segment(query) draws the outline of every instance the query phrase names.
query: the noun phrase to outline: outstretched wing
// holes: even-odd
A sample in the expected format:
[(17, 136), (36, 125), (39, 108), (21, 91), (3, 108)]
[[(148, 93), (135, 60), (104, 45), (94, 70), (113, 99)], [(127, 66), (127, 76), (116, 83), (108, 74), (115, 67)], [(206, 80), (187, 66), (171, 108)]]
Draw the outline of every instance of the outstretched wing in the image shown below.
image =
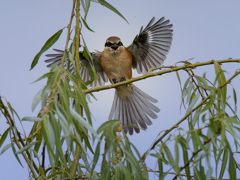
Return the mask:
[(169, 24), (169, 20), (164, 21), (164, 17), (163, 17), (153, 24), (155, 17), (153, 17), (148, 24), (144, 30), (142, 26), (139, 35), (136, 36), (132, 44), (126, 48), (132, 55), (133, 57), (133, 69), (137, 69), (138, 74), (139, 73), (146, 73), (150, 68), (157, 67), (161, 66), (161, 65), (164, 61), (172, 43), (172, 24)]
[[(90, 85), (95, 86), (101, 86), (105, 84), (108, 80), (107, 76), (100, 65), (99, 61), (100, 57), (100, 53), (96, 53), (98, 52), (94, 53), (91, 53), (91, 55), (93, 59), (94, 66), (98, 77), (96, 84), (93, 83)], [(88, 69), (91, 69), (91, 66), (88, 60), (83, 56), (82, 52), (79, 52), (80, 62), (80, 73), (82, 78), (84, 82), (86, 82), (91, 80), (91, 78), (88, 72)], [(64, 51), (56, 49), (52, 49), (58, 53), (56, 54), (47, 54), (46, 56), (51, 58), (44, 61), (47, 63), (50, 63), (46, 66), (49, 67), (51, 67), (56, 64), (61, 64), (61, 58), (63, 57)], [(70, 65), (70, 69), (74, 68), (73, 67), (71, 63)], [(66, 62), (64, 62), (64, 66), (66, 66)], [(67, 53), (67, 59), (68, 57), (68, 51)]]

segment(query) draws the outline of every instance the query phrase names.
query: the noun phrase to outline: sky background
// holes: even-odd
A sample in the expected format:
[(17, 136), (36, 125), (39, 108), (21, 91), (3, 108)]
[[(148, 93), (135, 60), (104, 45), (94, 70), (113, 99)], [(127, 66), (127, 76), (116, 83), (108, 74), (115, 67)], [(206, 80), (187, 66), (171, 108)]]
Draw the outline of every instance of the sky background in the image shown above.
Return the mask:
[[(130, 45), (133, 39), (139, 32), (141, 26), (146, 26), (150, 19), (154, 16), (158, 19), (163, 16), (173, 24), (173, 39), (172, 46), (164, 65), (175, 65), (176, 62), (188, 59), (194, 57), (193, 62), (201, 62), (213, 60), (220, 60), (230, 58), (240, 58), (240, 0), (231, 0), (227, 1), (219, 0), (185, 1), (187, 0), (176, 1), (150, 0), (146, 1), (130, 0), (113, 1), (107, 0), (126, 17), (129, 24), (108, 9), (96, 3), (92, 3), (89, 12), (87, 19), (88, 24), (95, 32), (93, 33), (83, 29), (82, 33), (90, 51), (98, 50), (103, 51), (105, 40), (110, 36), (116, 36), (120, 37), (125, 47)], [(6, 1), (0, 0), (0, 94), (10, 102), (12, 106), (18, 113), (21, 118), (25, 116), (36, 116), (40, 109), (39, 105), (33, 113), (31, 110), (31, 105), (34, 95), (45, 85), (46, 81), (44, 80), (34, 84), (29, 84), (49, 71), (44, 62), (46, 58), (42, 56), (37, 65), (33, 70), (29, 71), (32, 60), (44, 44), (49, 37), (62, 28), (66, 27), (69, 21), (72, 5), (72, 1), (62, 0), (44, 0), (40, 1), (20, 0), (22, 1), (12, 0)], [(181, 119), (184, 114), (184, 110), (180, 112), (181, 97), (179, 84), (175, 73), (171, 73), (162, 76), (150, 78), (139, 82), (133, 83), (145, 92), (158, 100), (157, 106), (162, 110), (158, 114), (159, 118), (153, 121), (153, 125), (139, 134), (135, 134), (129, 138), (134, 144), (139, 149), (140, 153), (144, 153), (160, 132), (169, 128)], [(98, 101), (93, 100), (89, 105), (94, 118), (93, 122), (95, 128), (107, 120), (111, 107), (114, 93), (114, 89), (94, 93)], [(0, 156), (0, 169), (1, 179), (28, 179), (28, 171), (27, 166), (25, 163), (23, 168), (19, 165), (10, 149)], [(196, 73), (200, 75), (207, 71), (207, 77), (211, 79), (214, 73), (213, 65), (206, 68), (200, 68), (196, 69)], [(228, 65), (221, 65), (228, 73), (228, 78), (232, 75), (236, 69), (239, 69), (240, 65), (235, 63)], [(64, 49), (67, 29), (65, 29), (59, 40), (53, 47), (60, 49)], [(0, 115), (0, 134), (2, 134), (7, 127), (5, 118)], [(29, 132), (32, 125), (31, 121), (22, 123), (27, 133)], [(240, 89), (238, 80), (234, 79), (232, 83), (238, 94)], [(183, 83), (186, 79), (186, 73), (180, 72)], [(44, 54), (53, 53), (52, 49)], [(139, 76), (135, 72), (134, 77)]]

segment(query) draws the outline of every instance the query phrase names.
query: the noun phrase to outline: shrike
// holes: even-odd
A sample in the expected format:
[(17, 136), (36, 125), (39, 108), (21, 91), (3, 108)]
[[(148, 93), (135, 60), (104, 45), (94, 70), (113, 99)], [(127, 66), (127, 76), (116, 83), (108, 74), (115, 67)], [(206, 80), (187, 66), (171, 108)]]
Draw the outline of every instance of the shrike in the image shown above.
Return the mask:
[[(97, 86), (102, 85), (109, 80), (113, 84), (131, 79), (132, 77), (132, 68), (137, 70), (138, 73), (146, 73), (150, 68), (159, 67), (163, 63), (170, 48), (172, 40), (172, 24), (169, 24), (169, 20), (164, 20), (164, 16), (154, 23), (155, 18), (153, 17), (145, 28), (141, 27), (140, 33), (134, 39), (132, 44), (125, 48), (120, 38), (114, 36), (110, 37), (106, 40), (105, 47), (102, 52), (95, 52), (91, 53), (98, 78), (97, 81)], [(131, 83), (130, 84), (117, 87), (109, 117), (109, 119), (118, 119), (122, 121), (122, 125), (126, 134), (128, 131), (131, 136), (134, 128), (136, 133), (140, 133), (139, 126), (145, 130), (147, 126), (152, 124), (152, 123), (149, 117), (155, 119), (159, 116), (155, 114), (161, 110), (152, 103), (157, 103), (157, 100), (142, 91)], [(79, 52), (80, 59), (80, 63), (85, 65), (80, 67), (80, 73), (82, 78), (85, 82), (91, 80), (87, 69), (90, 68), (90, 62), (83, 56), (82, 52)], [(45, 56), (53, 58), (44, 61), (47, 62), (49, 68), (55, 64), (61, 64), (61, 59), (63, 55), (64, 51), (53, 49), (59, 53), (57, 54), (50, 54)], [(128, 127), (124, 127), (127, 125), (131, 125), (131, 124), (136, 126)]]

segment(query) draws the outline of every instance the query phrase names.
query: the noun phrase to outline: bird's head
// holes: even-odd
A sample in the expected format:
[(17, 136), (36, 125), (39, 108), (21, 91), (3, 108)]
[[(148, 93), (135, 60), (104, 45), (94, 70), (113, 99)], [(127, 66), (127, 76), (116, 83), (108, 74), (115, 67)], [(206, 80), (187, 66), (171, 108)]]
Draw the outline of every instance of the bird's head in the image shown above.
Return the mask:
[(124, 48), (120, 38), (113, 36), (111, 37), (109, 37), (106, 41), (105, 46), (105, 50), (110, 53), (120, 53), (123, 49)]

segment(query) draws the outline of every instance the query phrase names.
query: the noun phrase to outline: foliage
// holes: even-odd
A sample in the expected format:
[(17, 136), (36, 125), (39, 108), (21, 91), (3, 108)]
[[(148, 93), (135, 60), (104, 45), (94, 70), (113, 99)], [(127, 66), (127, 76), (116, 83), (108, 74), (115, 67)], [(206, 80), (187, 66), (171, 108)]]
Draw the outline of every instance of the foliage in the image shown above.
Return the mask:
[[(230, 179), (236, 179), (236, 172), (240, 171), (239, 162), (233, 155), (239, 152), (239, 143), (240, 123), (237, 114), (237, 94), (233, 87), (229, 88), (228, 84), (240, 74), (238, 70), (227, 80), (225, 76), (225, 72), (221, 67), (222, 63), (239, 62), (239, 59), (231, 59), (198, 63), (193, 64), (188, 61), (177, 62), (183, 66), (164, 66), (150, 70), (146, 75), (110, 86), (88, 89), (87, 85), (96, 79), (96, 73), (94, 67), (89, 72), (92, 78), (91, 82), (83, 82), (79, 73), (79, 58), (78, 53), (80, 40), (83, 40), (84, 54), (90, 62), (91, 57), (83, 38), (78, 37), (83, 24), (90, 31), (86, 18), (91, 2), (99, 3), (113, 11), (125, 20), (124, 16), (104, 0), (80, 0), (85, 15), (80, 16), (79, 11), (80, 1), (73, 0), (73, 7), (68, 28), (68, 33), (65, 48), (69, 47), (69, 57), (64, 53), (61, 67), (57, 66), (52, 67), (49, 73), (43, 75), (36, 82), (44, 78), (48, 79), (46, 84), (36, 95), (33, 100), (32, 110), (41, 102), (41, 110), (37, 117), (28, 117), (20, 118), (9, 102), (5, 103), (0, 96), (0, 109), (9, 126), (1, 136), (0, 140), (1, 156), (7, 149), (11, 148), (17, 160), (21, 165), (19, 154), (21, 154), (28, 165), (31, 179), (140, 179), (149, 179), (149, 173), (154, 173), (161, 179), (169, 179), (169, 174), (174, 175), (173, 179), (222, 179), (224, 173), (228, 173)], [(112, 88), (150, 77), (175, 72), (180, 84), (182, 97), (182, 105), (186, 110), (185, 115), (175, 124), (154, 141), (151, 147), (142, 155), (123, 132), (118, 119), (105, 122), (95, 131), (92, 126), (91, 113), (89, 109), (87, 100), (88, 96), (93, 96), (92, 92)], [(31, 69), (36, 65), (40, 56), (57, 41), (64, 29), (61, 29), (51, 37), (46, 42), (32, 62)], [(205, 75), (201, 76), (194, 73), (195, 67), (214, 65), (215, 71), (215, 79), (211, 82)], [(33, 126), (29, 135), (21, 135), (15, 123), (17, 119), (21, 121), (34, 121)], [(153, 157), (158, 166), (155, 170), (149, 169), (145, 161), (148, 157)], [(76, 25), (74, 39), (70, 45), (68, 45), (72, 30), (71, 27), (74, 14), (76, 19)], [(182, 86), (183, 80), (177, 71), (184, 71), (189, 75)], [(73, 70), (69, 71), (69, 66), (63, 68), (64, 60), (73, 66)], [(188, 126), (185, 130), (180, 126), (182, 122), (186, 122)], [(10, 144), (1, 147), (9, 136)], [(96, 164), (101, 164), (100, 172), (96, 172)], [(48, 158), (50, 165), (49, 169), (44, 166)], [(216, 165), (212, 165), (213, 160)], [(84, 119), (83, 112), (86, 114)], [(205, 168), (203, 163), (207, 165)]]

